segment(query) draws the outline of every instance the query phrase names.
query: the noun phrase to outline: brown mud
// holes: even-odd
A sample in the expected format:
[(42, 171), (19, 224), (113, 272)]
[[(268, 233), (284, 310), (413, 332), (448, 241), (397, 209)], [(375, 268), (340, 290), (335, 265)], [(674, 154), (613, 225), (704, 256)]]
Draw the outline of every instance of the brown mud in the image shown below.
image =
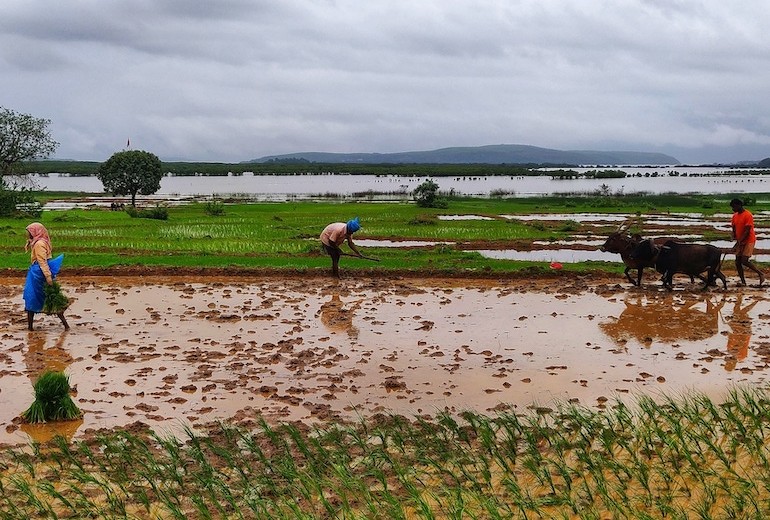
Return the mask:
[[(61, 434), (69, 438), (84, 438), (101, 429), (148, 427), (162, 434), (201, 429), (219, 419), (249, 427), (263, 417), (270, 421), (297, 420), (307, 422), (354, 419), (379, 413), (432, 416), (439, 412), (522, 410), (571, 401), (599, 409), (642, 394), (661, 396), (697, 391), (718, 398), (735, 385), (765, 383), (770, 355), (770, 303), (763, 288), (736, 288), (734, 272), (727, 291), (713, 288), (704, 292), (681, 277), (674, 292), (665, 291), (651, 276), (642, 288), (631, 287), (619, 274), (596, 273), (580, 276), (559, 272), (446, 276), (442, 273), (347, 272), (341, 281), (330, 279), (326, 271), (293, 272), (240, 269), (153, 269), (133, 267), (108, 269), (70, 269), (58, 279), (73, 302), (67, 313), (71, 329), (65, 332), (56, 316), (36, 315), (34, 331), (27, 331), (21, 296), (24, 272), (7, 271), (0, 279), (0, 444), (20, 444)], [(32, 382), (45, 370), (64, 370), (74, 388), (74, 400), (84, 413), (82, 420), (48, 425), (23, 425), (18, 417), (33, 400)]]

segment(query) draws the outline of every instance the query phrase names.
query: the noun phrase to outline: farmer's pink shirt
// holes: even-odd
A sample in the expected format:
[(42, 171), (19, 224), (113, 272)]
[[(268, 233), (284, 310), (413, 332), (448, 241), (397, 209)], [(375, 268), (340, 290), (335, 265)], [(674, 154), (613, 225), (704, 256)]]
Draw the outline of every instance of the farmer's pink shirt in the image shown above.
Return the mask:
[(328, 246), (333, 245), (340, 246), (347, 237), (347, 224), (342, 222), (332, 223), (325, 227), (320, 236), (321, 243)]

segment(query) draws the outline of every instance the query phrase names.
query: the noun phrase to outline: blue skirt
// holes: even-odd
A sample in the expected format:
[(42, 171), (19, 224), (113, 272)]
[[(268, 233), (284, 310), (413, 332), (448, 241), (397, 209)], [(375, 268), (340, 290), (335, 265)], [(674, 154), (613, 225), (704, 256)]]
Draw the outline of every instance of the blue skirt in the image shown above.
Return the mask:
[[(23, 298), (25, 302), (25, 310), (28, 311), (38, 313), (42, 311), (45, 299), (45, 293), (44, 288), (46, 284), (46, 279), (39, 265), (36, 261), (29, 268), (26, 279), (23, 292)], [(54, 280), (60, 269), (65, 255), (61, 254), (54, 259), (48, 260), (48, 265), (51, 271), (52, 277)]]

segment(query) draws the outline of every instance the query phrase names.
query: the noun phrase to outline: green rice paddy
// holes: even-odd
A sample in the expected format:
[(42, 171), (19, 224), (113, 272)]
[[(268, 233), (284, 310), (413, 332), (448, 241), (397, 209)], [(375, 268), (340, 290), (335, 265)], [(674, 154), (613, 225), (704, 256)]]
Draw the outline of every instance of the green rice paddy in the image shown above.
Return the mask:
[(721, 405), (697, 394), (657, 403), (645, 397), (630, 407), (620, 403), (602, 412), (571, 405), (519, 414), (509, 412), (487, 417), (470, 411), (457, 417), (442, 414), (430, 421), (396, 416), (377, 416), (352, 424), (329, 424), (313, 428), (292, 424), (271, 425), (263, 422), (248, 430), (222, 425), (204, 436), (191, 433), (183, 440), (120, 431), (69, 444), (61, 439), (50, 447), (35, 446), (33, 451), (7, 450), (0, 457), (0, 518), (225, 518), (302, 519), (337, 518), (366, 519), (602, 519), (606, 518), (759, 519), (770, 516), (770, 452), (766, 440), (769, 428), (770, 404), (766, 391), (734, 391)]
[[(208, 214), (205, 202), (167, 208), (168, 220), (133, 218), (126, 212), (89, 209), (44, 212), (39, 219), (49, 229), (56, 253), (66, 253), (65, 267), (107, 267), (119, 265), (191, 266), (198, 267), (266, 267), (312, 269), (327, 266), (328, 258), (320, 253), (318, 235), (328, 223), (360, 216), (363, 227), (354, 238), (397, 239), (464, 243), (468, 250), (473, 244), (510, 243), (519, 240), (560, 240), (579, 230), (579, 223), (571, 222), (545, 225), (541, 222), (526, 222), (500, 217), (509, 214), (598, 212), (636, 214), (679, 212), (711, 214), (726, 206), (729, 195), (722, 196), (660, 196), (451, 199), (447, 209), (423, 208), (404, 202), (383, 203), (359, 201), (338, 202), (226, 203), (220, 216)], [(476, 253), (444, 244), (430, 248), (404, 250), (393, 248), (368, 248), (368, 253), (381, 259), (377, 269), (489, 271), (516, 271), (526, 267), (538, 267), (538, 263), (487, 259)], [(24, 254), (25, 228), (30, 219), (1, 218), (0, 226), (0, 268), (25, 269), (29, 258)], [(494, 220), (439, 220), (441, 214), (488, 216)], [(355, 260), (346, 260), (345, 269), (369, 269), (373, 265)], [(612, 231), (613, 226), (581, 230), (601, 238)], [(751, 207), (756, 213), (770, 204), (759, 202)], [(585, 264), (566, 267), (577, 270), (597, 267)], [(602, 268), (618, 269), (619, 265)]]

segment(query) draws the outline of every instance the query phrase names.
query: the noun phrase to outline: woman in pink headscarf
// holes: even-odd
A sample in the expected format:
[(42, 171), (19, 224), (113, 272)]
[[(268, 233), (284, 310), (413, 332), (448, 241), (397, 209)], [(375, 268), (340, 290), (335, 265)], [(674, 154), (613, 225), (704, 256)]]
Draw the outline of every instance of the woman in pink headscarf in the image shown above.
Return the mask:
[[(35, 222), (26, 227), (27, 239), (25, 246), (25, 251), (31, 251), (31, 264), (27, 274), (23, 294), (27, 315), (28, 329), (33, 330), (34, 314), (42, 311), (45, 298), (45, 285), (51, 285), (60, 269), (64, 255), (59, 255), (56, 259), (52, 259), (52, 248), (49, 235), (45, 227), (41, 223)], [(70, 328), (62, 311), (57, 314), (66, 329)]]

